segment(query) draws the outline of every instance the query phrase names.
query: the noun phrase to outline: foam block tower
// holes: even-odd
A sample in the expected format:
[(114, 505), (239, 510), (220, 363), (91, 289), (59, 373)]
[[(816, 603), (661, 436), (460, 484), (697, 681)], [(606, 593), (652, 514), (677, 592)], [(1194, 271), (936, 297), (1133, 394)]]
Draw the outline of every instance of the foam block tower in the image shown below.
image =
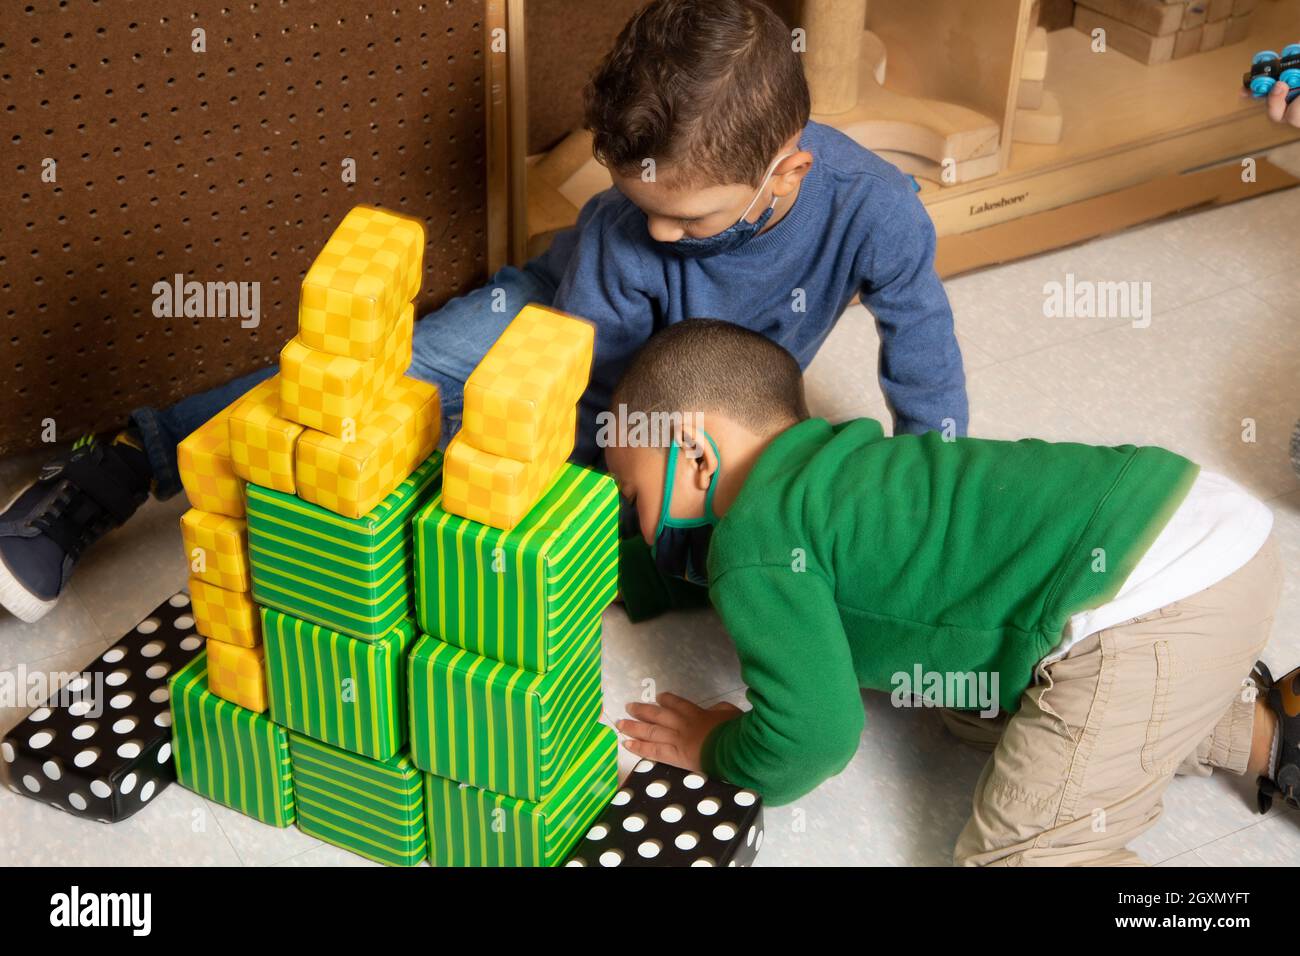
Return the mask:
[[(305, 832), (384, 864), (555, 864), (561, 862), (616, 790), (616, 737), (600, 723), (600, 623), (616, 587), (617, 496), (612, 479), (567, 463), (575, 439), (576, 405), (589, 377), (594, 335), (589, 323), (538, 306), (523, 308), (466, 384), (464, 426), (442, 455), (436, 449), (441, 418), (436, 388), (407, 377), (424, 237), (418, 222), (359, 206), (342, 221), (303, 281), (298, 333), (282, 350), (279, 372), (188, 439), (186, 490), (194, 489), (184, 527), (194, 572), (192, 588), (216, 588), (201, 628), (209, 647), (174, 683), (175, 748), (197, 765), (181, 782), (271, 824), (295, 823)], [(226, 680), (214, 677), (217, 661), (233, 651), (257, 655), (255, 666)], [(210, 742), (235, 740), (234, 760)]]
[[(405, 742), (404, 654), (411, 641), (409, 517), (434, 486), (439, 470), (440, 407), (436, 387), (404, 376), (411, 360), (415, 297), (420, 287), (424, 234), (419, 222), (374, 208), (356, 206), (340, 223), (303, 280), (298, 334), (283, 348), (279, 370), (186, 439), (178, 451), (184, 487), (193, 507), (182, 519), (198, 630), (207, 640), (206, 652), (172, 680), (172, 701), (178, 773), (182, 784), (275, 826), (290, 824), (388, 863), (418, 862), (425, 857), (422, 811), (388, 841), (326, 808), (343, 781), (344, 756), (322, 756), (322, 748), (375, 764), (394, 759)], [(365, 771), (367, 800), (382, 800), (384, 773)], [(294, 753), (300, 753), (311, 783), (300, 782)]]
[(612, 478), (566, 462), (574, 444), (576, 405), (589, 376), (594, 335), (588, 323), (530, 304), (509, 325), (466, 383), (463, 427), (447, 447), (443, 487), (413, 519), (417, 612), (421, 634), (408, 662), (412, 760), (424, 772), (431, 859), (437, 865), (557, 865), (613, 795), (617, 785), (616, 734), (598, 721), (601, 708), (601, 617), (617, 586), (617, 494)]

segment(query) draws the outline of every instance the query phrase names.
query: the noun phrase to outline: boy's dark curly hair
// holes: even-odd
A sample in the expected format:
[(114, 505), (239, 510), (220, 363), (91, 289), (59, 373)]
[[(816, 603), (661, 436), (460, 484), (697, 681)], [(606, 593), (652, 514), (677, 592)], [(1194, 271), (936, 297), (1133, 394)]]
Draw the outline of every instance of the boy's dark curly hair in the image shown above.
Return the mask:
[(638, 11), (626, 24), (615, 43), (591, 77), (585, 89), (585, 125), (594, 135), (594, 153), (603, 164), (622, 175), (640, 174), (644, 159), (654, 159), (661, 179), (682, 187), (738, 183), (757, 186), (783, 143), (802, 129), (809, 119), (810, 99), (801, 61), (794, 49), (791, 32), (775, 12), (756, 0), (656, 0)]

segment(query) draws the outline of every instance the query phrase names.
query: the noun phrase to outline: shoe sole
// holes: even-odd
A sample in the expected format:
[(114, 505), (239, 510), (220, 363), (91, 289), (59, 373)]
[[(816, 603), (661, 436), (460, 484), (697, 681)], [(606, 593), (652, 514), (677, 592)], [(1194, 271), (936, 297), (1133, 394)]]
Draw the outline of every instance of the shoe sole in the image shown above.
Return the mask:
[[(53, 600), (45, 600), (37, 597), (28, 590), (16, 579), (3, 560), (0, 560), (0, 604), (14, 616), (25, 623), (35, 623), (45, 616), (57, 604), (57, 598)], [(26, 488), (25, 486), (12, 496), (9, 502), (0, 510), (0, 515), (9, 509)]]
[(0, 559), (0, 605), (24, 623), (35, 623), (45, 616), (56, 604), (57, 600), (49, 601), (38, 598), (25, 588), (13, 575), (4, 562)]

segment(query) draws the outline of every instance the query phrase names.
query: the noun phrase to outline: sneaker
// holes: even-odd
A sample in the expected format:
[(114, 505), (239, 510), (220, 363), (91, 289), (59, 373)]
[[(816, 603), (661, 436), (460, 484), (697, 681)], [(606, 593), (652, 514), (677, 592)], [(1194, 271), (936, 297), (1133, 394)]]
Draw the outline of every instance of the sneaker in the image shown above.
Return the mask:
[(1270, 767), (1271, 773), (1258, 777), (1258, 804), (1261, 813), (1267, 813), (1276, 795), (1291, 807), (1300, 809), (1300, 666), (1275, 681), (1263, 661), (1256, 664), (1255, 676), (1266, 696), (1266, 701), (1278, 717), (1277, 744)]
[(148, 462), (134, 437), (126, 431), (111, 443), (103, 443), (94, 436), (84, 436), (69, 450), (44, 465), (36, 481), (19, 491), (0, 515), (0, 605), (24, 622), (34, 623), (51, 610), (67, 584), (77, 560), (89, 545), (128, 519), (149, 495)]

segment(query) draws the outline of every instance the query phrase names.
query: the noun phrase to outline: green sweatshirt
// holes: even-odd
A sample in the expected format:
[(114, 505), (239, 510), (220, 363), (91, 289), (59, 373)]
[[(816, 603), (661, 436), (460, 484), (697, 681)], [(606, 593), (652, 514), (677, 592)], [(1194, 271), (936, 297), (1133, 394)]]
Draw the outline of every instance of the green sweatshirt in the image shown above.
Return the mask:
[(821, 418), (794, 425), (771, 442), (712, 535), (708, 562), (711, 599), (736, 644), (752, 710), (714, 730), (702, 753), (706, 772), (757, 790), (772, 804), (788, 803), (843, 769), (856, 750), (865, 720), (859, 688), (892, 691), (898, 674), (931, 673), (997, 676), (1000, 709), (1013, 712), (1039, 661), (1059, 643), (1070, 615), (1110, 601), (1180, 503), (1200, 469), (1190, 461), (1161, 448), (959, 438), (945, 443), (938, 432), (885, 438), (878, 422), (864, 418), (833, 426)]

